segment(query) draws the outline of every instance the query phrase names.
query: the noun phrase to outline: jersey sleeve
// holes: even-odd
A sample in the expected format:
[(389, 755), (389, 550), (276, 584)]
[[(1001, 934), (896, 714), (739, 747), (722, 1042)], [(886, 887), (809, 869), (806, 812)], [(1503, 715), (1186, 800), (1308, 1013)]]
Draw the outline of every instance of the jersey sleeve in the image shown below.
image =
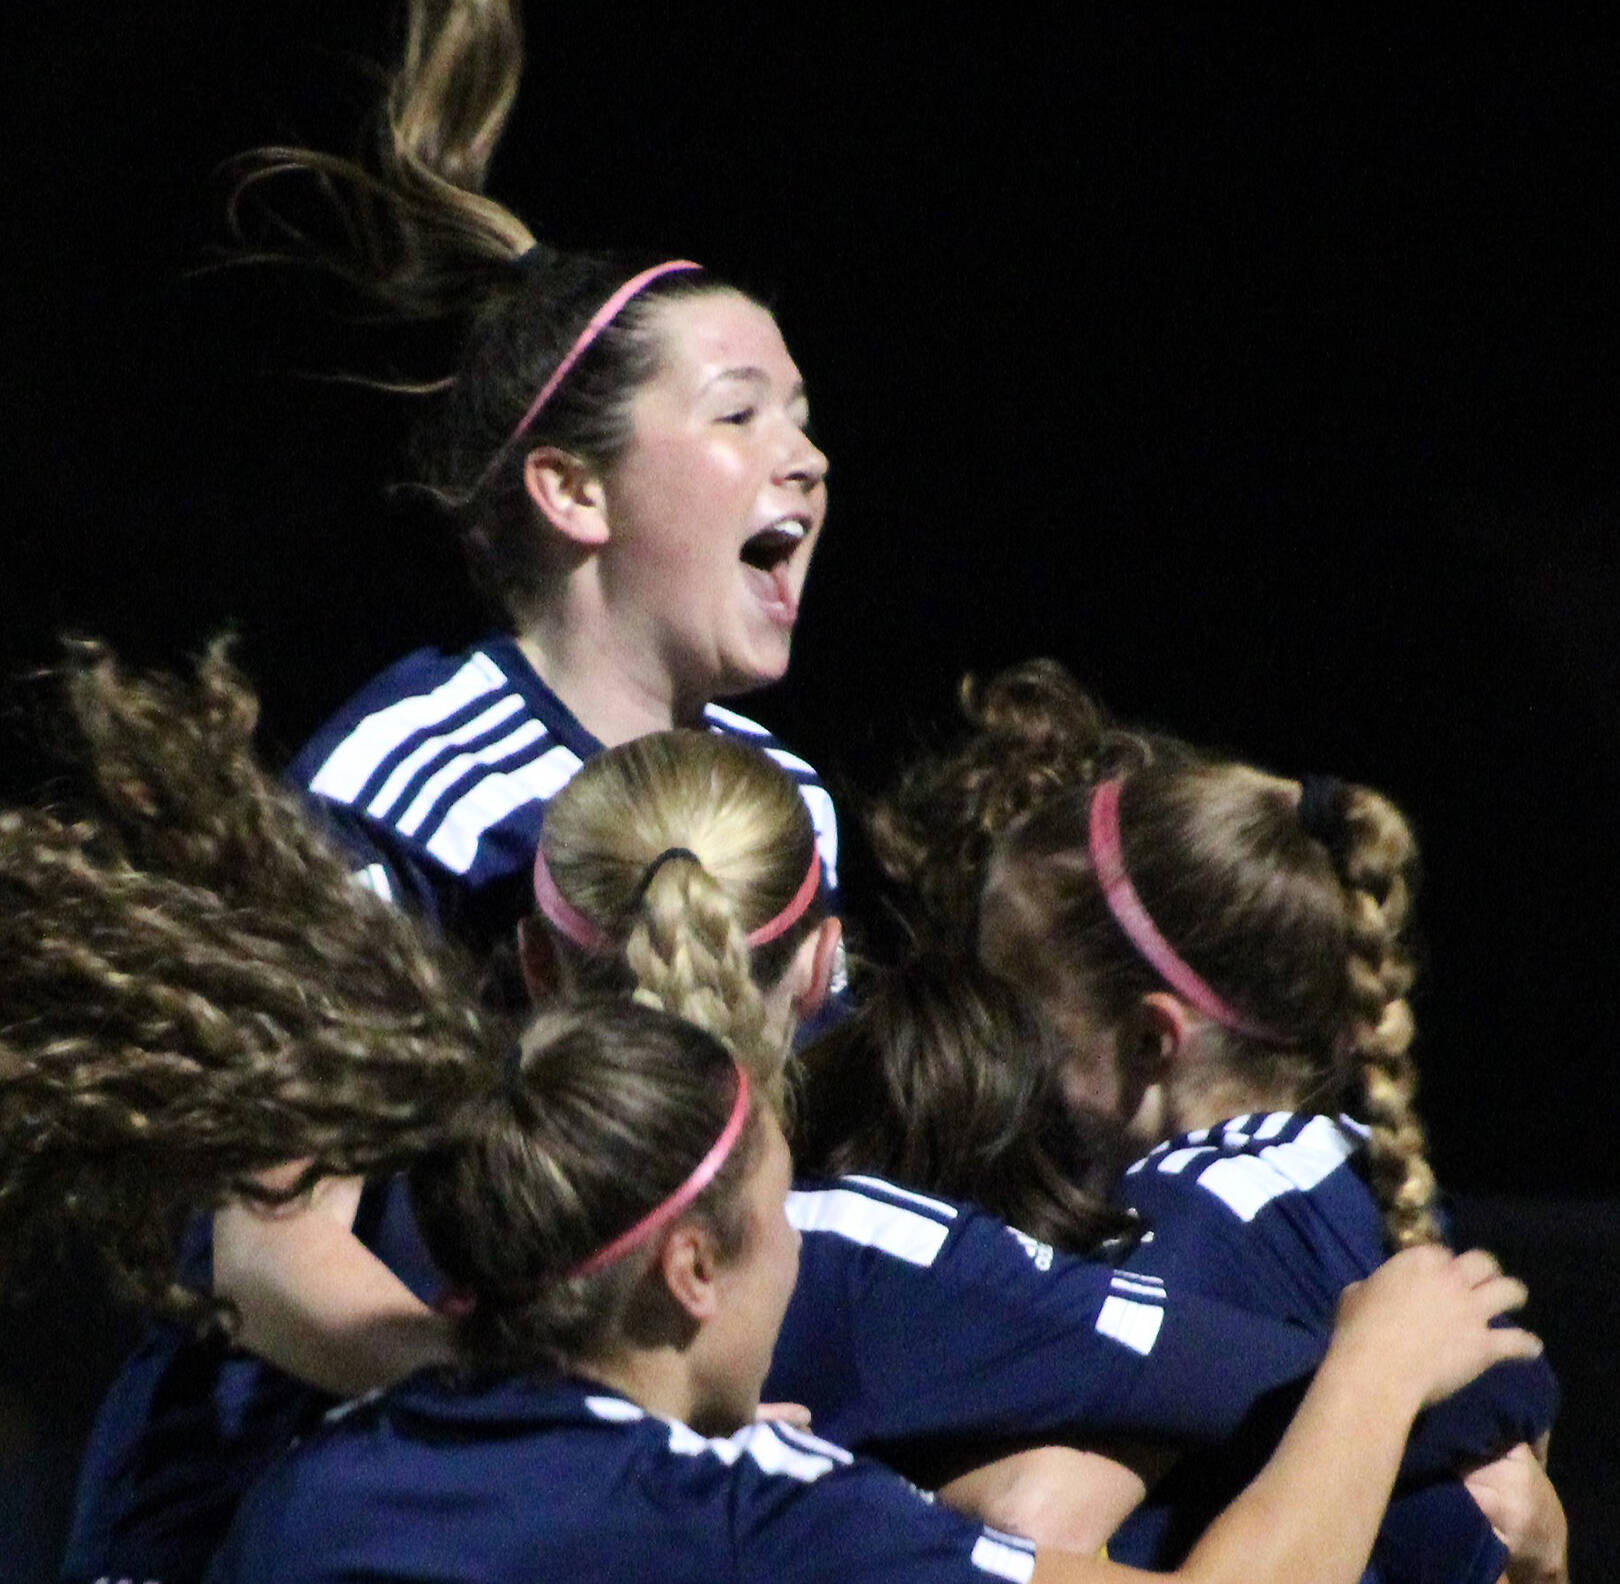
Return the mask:
[(789, 1214), (804, 1235), (802, 1270), (766, 1388), (766, 1397), (808, 1405), (818, 1432), (926, 1479), (947, 1449), (1028, 1442), (1033, 1438), (1083, 1439), (1118, 1435), (1190, 1443), (1222, 1440), (1253, 1413), (1273, 1403), (1286, 1415), (1321, 1356), (1319, 1337), (1100, 1263), (1067, 1257), (968, 1207), (930, 1200), (870, 1179), (845, 1179), (792, 1195)]
[(1435, 1577), (1435, 1557), (1445, 1558), (1443, 1584), (1498, 1584), (1506, 1568), (1509, 1552), (1467, 1490), (1456, 1481), (1443, 1481), (1397, 1495), (1388, 1507), (1372, 1553), (1372, 1571), (1377, 1578), (1390, 1581), (1427, 1580)]
[(383, 822), (370, 819), (364, 813), (304, 789), (304, 795), (319, 825), (349, 858), (356, 883), (440, 929), (449, 928), (457, 912), (456, 887), (440, 867), (424, 861), (420, 853)]
[[(1130, 1269), (1159, 1276), (1168, 1283), (1278, 1317), (1315, 1331), (1326, 1347), (1344, 1287), (1367, 1276), (1387, 1258), (1382, 1218), (1351, 1157), (1318, 1177), (1303, 1167), (1312, 1155), (1306, 1148), (1279, 1165), (1249, 1153), (1221, 1154), (1203, 1147), (1150, 1156), (1123, 1179), (1116, 1197), (1147, 1220), (1151, 1230), (1125, 1262)], [(1544, 1359), (1501, 1364), (1417, 1419), (1403, 1465), (1402, 1480), (1429, 1480), (1490, 1460), (1520, 1441), (1532, 1441), (1551, 1425), (1557, 1406), (1557, 1383)], [(1325, 1133), (1329, 1119), (1318, 1118), (1306, 1125)]]
[(748, 1449), (739, 1462), (734, 1528), (739, 1577), (750, 1582), (792, 1579), (798, 1584), (1027, 1584), (1034, 1571), (1035, 1551), (1030, 1542), (994, 1531), (931, 1501), (890, 1470), (784, 1426), (758, 1426), (738, 1438)]
[(1520, 1442), (1533, 1443), (1551, 1428), (1557, 1413), (1560, 1392), (1553, 1369), (1543, 1358), (1499, 1363), (1458, 1392), (1423, 1412), (1415, 1423), (1402, 1466), (1403, 1481), (1427, 1479), (1490, 1462)]

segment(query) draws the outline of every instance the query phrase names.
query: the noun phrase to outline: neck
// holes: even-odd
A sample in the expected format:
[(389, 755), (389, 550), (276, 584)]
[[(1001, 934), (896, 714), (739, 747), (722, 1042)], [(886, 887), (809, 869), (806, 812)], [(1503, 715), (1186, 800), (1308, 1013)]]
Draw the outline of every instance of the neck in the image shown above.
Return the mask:
[(703, 1417), (702, 1402), (686, 1350), (665, 1346), (629, 1349), (612, 1357), (574, 1361), (573, 1372), (615, 1390), (648, 1412), (687, 1424), (707, 1435), (728, 1434), (741, 1427), (737, 1425), (718, 1426), (699, 1422)]
[(676, 725), (699, 725), (706, 699), (683, 700), (673, 681), (649, 656), (646, 649), (604, 622), (582, 622), (556, 611), (537, 615), (517, 633), (518, 645), (536, 672), (588, 731), (609, 747)]
[(1177, 1133), (1212, 1127), (1239, 1115), (1301, 1110), (1304, 1098), (1296, 1086), (1282, 1082), (1266, 1085), (1226, 1076), (1212, 1078), (1172, 1097)]

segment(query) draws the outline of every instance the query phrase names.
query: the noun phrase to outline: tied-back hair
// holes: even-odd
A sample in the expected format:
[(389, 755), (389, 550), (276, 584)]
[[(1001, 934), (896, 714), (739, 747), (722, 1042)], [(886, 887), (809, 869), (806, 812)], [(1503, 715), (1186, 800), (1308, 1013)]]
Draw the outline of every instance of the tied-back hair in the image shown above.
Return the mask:
[(799, 1170), (815, 1175), (874, 1173), (920, 1190), (972, 1201), (1030, 1236), (1068, 1251), (1085, 1253), (1134, 1224), (1079, 1184), (1092, 1164), (1062, 1105), (1060, 1072), (1064, 1054), (1033, 1000), (968, 957), (922, 954), (874, 982), (856, 1014), (802, 1051), (796, 1074), (794, 1153)]
[[(1207, 755), (1165, 736), (1114, 732), (1091, 700), (1052, 662), (1035, 662), (1006, 673), (969, 698), (968, 744), (910, 773), (887, 820), (923, 833), (912, 850), (923, 851), (930, 814), (917, 789), (930, 787), (946, 829), (937, 876), (884, 859), (925, 903), (942, 897), (953, 927), (971, 929), (984, 963), (1057, 1009), (1066, 1003), (1111, 1026), (1163, 982), (1120, 928), (1098, 882), (1089, 846), (1089, 813), (1097, 784), (1121, 776), (1119, 823), (1124, 866), (1140, 903), (1176, 954), (1249, 1024), (1276, 1037), (1216, 1030), (1233, 1075), (1264, 1089), (1293, 1093), (1300, 1108), (1347, 1112), (1366, 1124), (1372, 1181), (1394, 1247), (1435, 1238), (1434, 1183), (1414, 1105), (1412, 954), (1405, 934), (1417, 872), (1417, 845), (1400, 810), (1369, 787), (1344, 786), (1331, 840), (1301, 822), (1299, 785)], [(1022, 707), (987, 710), (979, 699), (1020, 699)]]
[[(678, 1332), (683, 1323), (661, 1282), (647, 1280), (656, 1241), (585, 1274), (578, 1267), (677, 1190), (720, 1135), (737, 1095), (738, 1070), (721, 1043), (690, 1024), (632, 1003), (605, 1001), (542, 1011), (526, 1031), (505, 1082), (464, 1105), (441, 1142), (425, 1152), (410, 1170), (411, 1196), (425, 1242), (437, 1265), (467, 1303), (458, 1322), (460, 1353), (481, 1368), (500, 1372), (562, 1366), (608, 1353), (625, 1340), (649, 1342)], [(758, 1158), (763, 1132), (757, 1099), (741, 1135), (716, 1175), (682, 1214), (707, 1224), (723, 1259), (744, 1252), (750, 1228), (741, 1188)]]
[(644, 736), (593, 756), (548, 805), (541, 841), (552, 878), (567, 902), (608, 935), (616, 951), (597, 955), (560, 940), (579, 982), (600, 990), (633, 991), (635, 1000), (685, 1019), (719, 1037), (771, 1097), (780, 1099), (785, 1051), (770, 1031), (762, 991), (777, 982), (801, 944), (825, 915), (813, 900), (801, 918), (774, 940), (750, 948), (747, 935), (781, 913), (804, 883), (816, 846), (809, 812), (793, 781), (760, 751), (723, 734), (678, 729)]
[[(654, 320), (659, 303), (728, 287), (701, 269), (670, 274), (642, 290), (597, 337), (526, 432), (516, 433), (530, 404), (599, 308), (631, 277), (666, 255), (565, 252), (550, 245), (484, 190), (490, 163), (508, 123), (521, 76), (523, 39), (518, 0), (407, 0), (404, 48), (381, 97), (369, 146), (355, 158), (294, 146), (263, 147), (240, 157), (229, 216), (245, 262), (304, 262), (336, 276), (376, 313), (401, 323), (448, 322), (462, 337), (457, 367), (444, 378), (413, 387), (418, 394), (439, 393), (411, 445), (417, 487), (456, 521), (478, 590), (510, 620), (522, 624), (545, 586), (551, 567), (523, 482), (523, 460), (534, 447), (555, 446), (602, 470), (611, 467), (630, 440), (630, 399), (663, 361)], [(318, 232), (268, 201), (296, 175), (308, 179), (327, 224)], [(412, 389), (378, 379), (380, 389)]]
[[(180, 1216), (235, 1194), (286, 1199), (322, 1175), (371, 1172), (408, 1159), (487, 1072), (510, 1037), (504, 1022), (478, 1010), (470, 967), (450, 948), (426, 941), (408, 919), (359, 886), (293, 796), (260, 768), (251, 751), (257, 700), (216, 643), (190, 679), (125, 674), (99, 645), (72, 644), (63, 673), (66, 736), (88, 784), (76, 804), (0, 812), (0, 1268), (40, 1234), (71, 1226), (98, 1250), (130, 1297), (196, 1319), (208, 1305), (175, 1283), (174, 1240)], [(293, 1160), (308, 1162), (297, 1183), (277, 1193), (258, 1186), (250, 1176)]]

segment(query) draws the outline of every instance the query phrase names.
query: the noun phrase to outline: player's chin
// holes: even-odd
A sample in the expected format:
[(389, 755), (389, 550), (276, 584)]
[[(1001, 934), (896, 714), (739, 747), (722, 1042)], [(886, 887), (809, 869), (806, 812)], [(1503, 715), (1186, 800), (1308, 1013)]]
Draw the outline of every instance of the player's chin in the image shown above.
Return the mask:
[(719, 683), (713, 695), (718, 698), (744, 694), (779, 682), (787, 675), (791, 658), (791, 632), (783, 632), (770, 640), (749, 645), (746, 651), (727, 656)]

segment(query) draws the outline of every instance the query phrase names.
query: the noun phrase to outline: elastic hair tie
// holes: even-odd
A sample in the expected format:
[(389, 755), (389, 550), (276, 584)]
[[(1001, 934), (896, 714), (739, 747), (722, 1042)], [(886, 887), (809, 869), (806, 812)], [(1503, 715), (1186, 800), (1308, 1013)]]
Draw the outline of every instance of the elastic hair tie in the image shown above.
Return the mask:
[(746, 1071), (736, 1066), (737, 1088), (730, 1114), (715, 1142), (680, 1186), (646, 1215), (568, 1272), (566, 1279), (592, 1274), (644, 1243), (677, 1218), (713, 1180), (725, 1163), (742, 1132), (749, 1115), (750, 1085)]
[(577, 362), (631, 300), (656, 280), (670, 273), (703, 269), (702, 265), (690, 260), (670, 260), (645, 269), (629, 278), (599, 307), (548, 378), (509, 437), (507, 444), (512, 444), (525, 434)]
[(1299, 821), (1306, 834), (1321, 843), (1337, 860), (1347, 850), (1349, 838), (1348, 807), (1348, 788), (1342, 780), (1331, 776), (1306, 775), (1301, 778), (1301, 789), (1297, 811)]
[(698, 854), (689, 848), (678, 846), (672, 846), (659, 854), (648, 864), (637, 884), (635, 892), (635, 900), (639, 904), (646, 894), (652, 882), (663, 866), (672, 861), (686, 859), (702, 867), (702, 860)]
[[(550, 872), (543, 845), (536, 849), (533, 875), (535, 900), (538, 911), (560, 934), (592, 954), (605, 955), (615, 951), (614, 941), (603, 929), (576, 909), (562, 894)], [(744, 938), (751, 950), (777, 939), (798, 922), (819, 892), (821, 873), (820, 851), (813, 843), (810, 863), (795, 895), (780, 912)], [(685, 848), (671, 848), (658, 855), (649, 865), (638, 886), (638, 901), (659, 866), (673, 857), (688, 856), (701, 865), (701, 859)]]
[(1136, 892), (1126, 871), (1120, 835), (1119, 806), (1123, 782), (1117, 776), (1099, 785), (1092, 798), (1089, 817), (1089, 852), (1108, 908), (1138, 953), (1183, 1000), (1217, 1023), (1237, 1033), (1274, 1042), (1278, 1037), (1271, 1031), (1242, 1017), (1182, 958), (1159, 931)]

